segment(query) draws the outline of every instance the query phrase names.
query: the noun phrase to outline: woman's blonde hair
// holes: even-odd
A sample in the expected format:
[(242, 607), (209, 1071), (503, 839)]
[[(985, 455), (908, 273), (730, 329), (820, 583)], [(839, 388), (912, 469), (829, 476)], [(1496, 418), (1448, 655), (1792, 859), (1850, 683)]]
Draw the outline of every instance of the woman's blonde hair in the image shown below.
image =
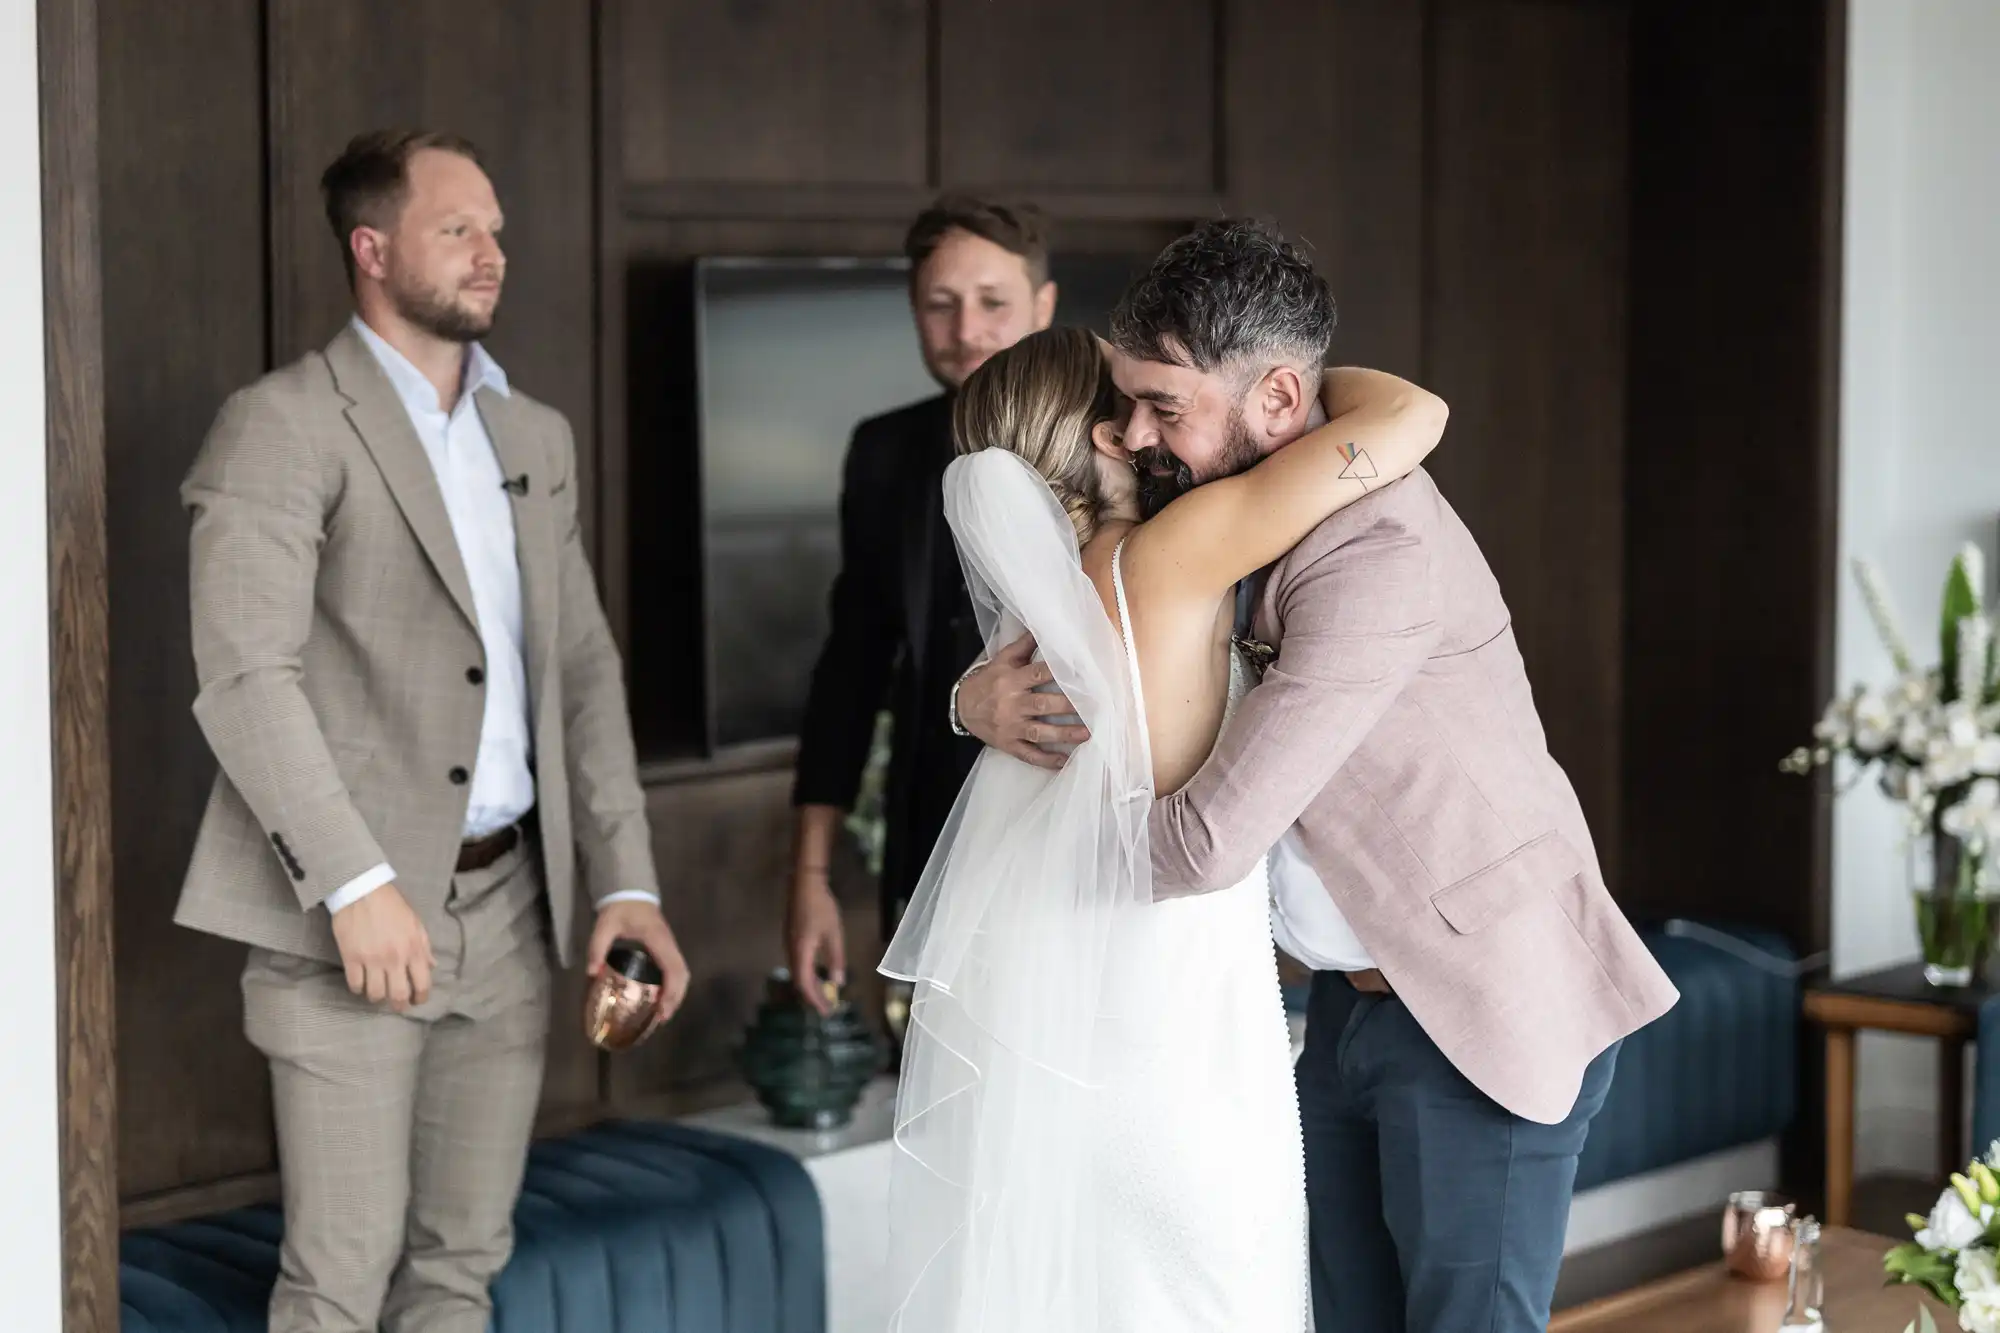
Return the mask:
[(961, 455), (997, 448), (1018, 454), (1044, 477), (1074, 524), (1080, 544), (1090, 541), (1099, 520), (1100, 492), (1092, 429), (1115, 415), (1116, 391), (1094, 335), (1082, 328), (1058, 327), (1035, 332), (989, 358), (963, 383), (954, 403), (953, 426), (956, 449)]

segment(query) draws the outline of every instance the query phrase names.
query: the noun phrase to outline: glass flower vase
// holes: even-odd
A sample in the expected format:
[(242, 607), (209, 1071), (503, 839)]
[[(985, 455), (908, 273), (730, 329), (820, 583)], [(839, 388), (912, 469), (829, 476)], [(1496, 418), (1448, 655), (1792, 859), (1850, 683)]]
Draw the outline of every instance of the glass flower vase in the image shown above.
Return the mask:
[(1993, 901), (1982, 862), (1984, 858), (1951, 834), (1933, 831), (1914, 840), (1910, 858), (1911, 886), (1926, 979), (1932, 986), (1957, 987), (1970, 985), (1984, 962), (1991, 938)]

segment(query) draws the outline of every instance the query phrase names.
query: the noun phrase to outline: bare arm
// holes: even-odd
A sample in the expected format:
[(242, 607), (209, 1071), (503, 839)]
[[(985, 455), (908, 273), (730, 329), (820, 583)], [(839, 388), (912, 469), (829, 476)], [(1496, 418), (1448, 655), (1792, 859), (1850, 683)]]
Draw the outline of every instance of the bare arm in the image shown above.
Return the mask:
[(1339, 367), (1325, 373), (1320, 397), (1330, 419), (1240, 475), (1209, 482), (1178, 498), (1131, 536), (1127, 558), (1145, 561), (1191, 599), (1209, 602), (1248, 575), (1280, 558), (1334, 512), (1414, 470), (1439, 442), (1449, 413), (1442, 398), (1383, 371)]
[(1387, 516), (1295, 575), (1281, 594), (1279, 612), (1284, 630), (1280, 658), (1241, 703), (1205, 764), (1183, 789), (1153, 805), (1149, 826), (1155, 893), (1165, 897), (1212, 891), (1240, 882), (1251, 866), (1312, 803), (1427, 660), (1437, 640), (1429, 586), (1429, 557), (1423, 543), (1403, 525)]
[(832, 1009), (818, 980), (818, 965), (823, 960), (836, 988), (846, 984), (844, 926), (840, 905), (831, 887), (829, 868), (845, 813), (841, 807), (823, 804), (799, 805), (795, 822), (794, 869), (783, 921), (785, 948), (795, 989), (808, 1005), (825, 1015)]

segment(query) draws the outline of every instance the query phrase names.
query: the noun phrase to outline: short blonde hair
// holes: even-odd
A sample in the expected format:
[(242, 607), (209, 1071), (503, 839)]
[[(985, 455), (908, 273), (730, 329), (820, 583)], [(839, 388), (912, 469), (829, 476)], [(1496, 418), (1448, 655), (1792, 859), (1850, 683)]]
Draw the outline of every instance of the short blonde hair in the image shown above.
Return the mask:
[(1115, 417), (1116, 390), (1094, 335), (1082, 328), (1056, 327), (1033, 333), (990, 357), (965, 382), (957, 394), (953, 414), (954, 445), (961, 455), (997, 448), (1018, 454), (1042, 475), (1073, 522), (1081, 544), (1089, 542), (1098, 524), (1101, 499), (1092, 428)]

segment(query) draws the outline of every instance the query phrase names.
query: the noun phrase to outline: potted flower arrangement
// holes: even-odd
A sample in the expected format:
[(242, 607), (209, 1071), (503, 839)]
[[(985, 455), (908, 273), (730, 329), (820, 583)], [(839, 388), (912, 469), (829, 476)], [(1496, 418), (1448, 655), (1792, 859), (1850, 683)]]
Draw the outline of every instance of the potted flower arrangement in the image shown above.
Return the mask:
[(1927, 977), (1933, 985), (1965, 985), (1978, 969), (1986, 951), (1994, 879), (1987, 851), (2000, 841), (2000, 679), (1996, 679), (1993, 621), (1985, 607), (1983, 556), (1977, 547), (1967, 544), (1953, 559), (1943, 592), (1937, 666), (1917, 667), (1876, 570), (1867, 561), (1856, 561), (1856, 573), (1870, 617), (1894, 665), (1896, 678), (1882, 686), (1857, 685), (1832, 700), (1814, 729), (1814, 744), (1799, 747), (1780, 763), (1785, 771), (1804, 775), (1845, 757), (1855, 766), (1855, 780), (1873, 770), (1883, 792), (1904, 809), (1911, 837), (1910, 876)]
[[(1906, 1219), (1914, 1232), (1913, 1240), (1890, 1249), (1883, 1258), (1888, 1282), (1921, 1286), (1956, 1311), (1962, 1333), (2000, 1333), (2000, 1232), (2000, 1142), (1994, 1143), (1983, 1159), (1975, 1159), (1963, 1173), (1955, 1173), (1928, 1218), (1912, 1214)], [(1908, 1329), (1927, 1333), (1935, 1327), (1926, 1311)]]

